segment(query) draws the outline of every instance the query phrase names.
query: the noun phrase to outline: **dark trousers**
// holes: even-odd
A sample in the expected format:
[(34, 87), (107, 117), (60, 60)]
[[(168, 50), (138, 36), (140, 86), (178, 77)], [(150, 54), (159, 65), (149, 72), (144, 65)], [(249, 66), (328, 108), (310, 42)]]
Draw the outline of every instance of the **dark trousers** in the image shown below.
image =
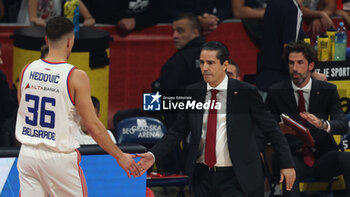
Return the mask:
[(299, 182), (304, 178), (309, 177), (313, 177), (322, 180), (331, 180), (332, 177), (337, 176), (343, 174), (345, 179), (346, 185), (346, 190), (347, 196), (350, 196), (350, 187), (349, 183), (350, 173), (350, 152), (341, 152), (334, 150), (335, 151), (330, 151), (324, 154), (317, 159), (312, 167), (308, 167), (308, 166), (304, 164), (302, 157), (298, 156), (293, 156), (295, 164), (296, 176), (296, 180), (293, 186), (292, 191), (285, 191), (285, 185), (283, 185), (283, 196), (288, 197), (300, 197), (299, 186)]
[[(195, 168), (192, 186), (193, 191), (196, 197), (246, 197), (248, 196), (244, 195), (244, 194), (236, 177), (232, 167), (217, 168), (216, 171), (207, 169), (209, 168), (203, 164), (197, 164)], [(252, 194), (251, 193), (248, 197), (261, 197), (264, 195), (263, 180), (262, 181), (262, 185), (260, 189)]]

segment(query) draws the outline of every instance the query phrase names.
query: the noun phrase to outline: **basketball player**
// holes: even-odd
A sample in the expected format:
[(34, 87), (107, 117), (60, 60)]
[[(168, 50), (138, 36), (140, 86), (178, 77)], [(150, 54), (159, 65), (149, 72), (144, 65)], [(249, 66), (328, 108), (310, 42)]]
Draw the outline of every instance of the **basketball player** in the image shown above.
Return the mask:
[(84, 175), (79, 165), (81, 157), (78, 150), (79, 144), (74, 138), (79, 128), (80, 117), (88, 132), (101, 147), (114, 157), (120, 166), (126, 171), (127, 175), (139, 176), (141, 171), (133, 160), (134, 156), (124, 153), (112, 142), (103, 125), (99, 120), (95, 113), (90, 94), (90, 83), (86, 73), (67, 63), (68, 58), (71, 52), (74, 42), (73, 22), (63, 17), (56, 17), (48, 21), (46, 28), (46, 40), (49, 50), (47, 58), (37, 60), (29, 64), (22, 70), (18, 92), (19, 107), (16, 126), (16, 137), (22, 144), (18, 160), (18, 168), (20, 183), (20, 192), (23, 197), (30, 196), (40, 197), (49, 196), (53, 197), (70, 196), (87, 196), (87, 190)]

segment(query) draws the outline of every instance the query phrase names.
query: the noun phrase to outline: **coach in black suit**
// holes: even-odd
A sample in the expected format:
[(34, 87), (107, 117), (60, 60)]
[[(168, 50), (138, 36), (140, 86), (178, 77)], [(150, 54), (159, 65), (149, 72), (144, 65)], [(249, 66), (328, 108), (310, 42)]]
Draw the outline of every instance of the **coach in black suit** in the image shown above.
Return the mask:
[[(186, 166), (186, 172), (190, 178), (190, 183), (195, 195), (199, 197), (214, 196), (228, 196), (233, 197), (254, 196), (259, 197), (263, 196), (263, 168), (252, 127), (253, 123), (262, 129), (264, 133), (273, 144), (280, 158), (281, 170), (281, 180), (285, 179), (288, 185), (292, 186), (295, 176), (291, 155), (288, 145), (277, 124), (263, 103), (256, 89), (246, 83), (231, 79), (226, 76), (225, 71), (228, 63), (229, 53), (225, 45), (218, 42), (208, 42), (202, 46), (200, 57), (200, 67), (205, 82), (200, 82), (188, 87), (185, 95), (192, 98), (196, 103), (215, 100), (212, 88), (218, 90), (216, 97), (221, 106), (216, 113), (212, 113), (211, 109), (191, 110), (181, 111), (178, 115), (177, 121), (174, 125), (156, 145), (148, 153), (137, 155), (142, 157), (139, 163), (144, 169), (148, 169), (154, 163), (155, 159), (159, 160), (163, 157), (191, 132), (191, 141)], [(209, 140), (214, 140), (214, 162), (210, 159), (210, 148), (204, 148), (210, 145)], [(213, 117), (217, 120), (215, 126), (211, 128)], [(217, 133), (212, 137), (205, 137), (212, 134), (214, 129)]]
[[(299, 180), (304, 177), (309, 176), (324, 179), (329, 179), (334, 176), (344, 174), (346, 182), (347, 194), (349, 197), (350, 153), (338, 151), (336, 142), (334, 140), (332, 134), (345, 134), (348, 129), (346, 118), (340, 106), (339, 96), (335, 85), (311, 78), (310, 75), (317, 61), (316, 51), (309, 45), (300, 40), (287, 45), (285, 49), (284, 55), (288, 63), (291, 80), (284, 81), (274, 85), (268, 90), (267, 104), (270, 108), (276, 119), (279, 120), (279, 115), (283, 113), (307, 127), (315, 141), (315, 147), (309, 147), (296, 137), (294, 131), (290, 128), (284, 125), (283, 130), (292, 150), (293, 157), (296, 167), (296, 172), (297, 178), (292, 191), (283, 191), (284, 196), (299, 196)], [(304, 110), (300, 110), (300, 106), (304, 106)]]

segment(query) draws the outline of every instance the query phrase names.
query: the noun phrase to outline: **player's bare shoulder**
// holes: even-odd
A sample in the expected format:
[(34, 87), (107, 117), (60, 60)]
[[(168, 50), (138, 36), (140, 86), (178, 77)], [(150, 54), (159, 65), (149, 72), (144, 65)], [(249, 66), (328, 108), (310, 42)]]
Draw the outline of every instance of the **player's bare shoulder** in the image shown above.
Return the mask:
[(75, 96), (76, 91), (86, 90), (90, 90), (90, 84), (88, 76), (86, 72), (80, 69), (77, 68), (72, 71), (69, 81), (69, 86), (71, 94), (72, 94), (74, 98)]

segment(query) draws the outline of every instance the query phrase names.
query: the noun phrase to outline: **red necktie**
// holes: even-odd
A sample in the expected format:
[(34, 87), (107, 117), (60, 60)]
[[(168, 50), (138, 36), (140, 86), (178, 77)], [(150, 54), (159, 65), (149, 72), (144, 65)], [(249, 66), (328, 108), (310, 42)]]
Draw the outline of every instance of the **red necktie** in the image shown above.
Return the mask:
[[(304, 144), (302, 148), (304, 163), (310, 167), (312, 167), (315, 161), (315, 160), (311, 147), (305, 144)], [(299, 101), (298, 99), (299, 104), (298, 109), (299, 107), (299, 112), (305, 112), (305, 100), (303, 95), (303, 91), (301, 90), (297, 90), (299, 97)], [(306, 121), (303, 117), (302, 119), (302, 123), (305, 127), (306, 123)]]
[[(215, 148), (216, 144), (216, 137), (217, 117), (217, 111), (214, 107), (214, 109), (209, 108), (208, 118), (207, 125), (206, 141), (205, 148), (205, 162), (207, 166), (211, 168), (212, 167), (215, 165), (216, 161), (216, 152)], [(216, 103), (216, 95), (218, 92), (218, 90), (212, 89), (211, 90), (211, 101)]]

